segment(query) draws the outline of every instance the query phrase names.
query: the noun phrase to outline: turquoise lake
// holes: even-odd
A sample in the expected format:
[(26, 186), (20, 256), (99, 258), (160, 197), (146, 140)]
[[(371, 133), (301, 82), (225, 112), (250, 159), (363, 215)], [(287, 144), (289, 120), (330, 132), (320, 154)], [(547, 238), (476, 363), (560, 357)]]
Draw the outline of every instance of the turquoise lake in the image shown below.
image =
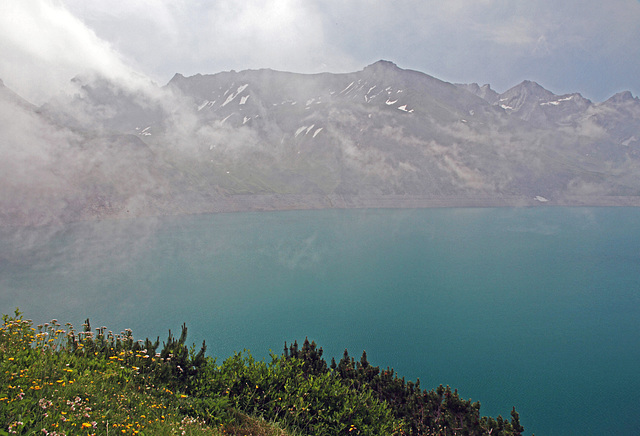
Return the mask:
[(640, 208), (538, 208), (382, 210), (339, 210), (225, 214), (140, 219), (30, 228), (0, 228), (0, 311), (11, 314), (16, 306), (37, 323), (56, 319), (79, 326), (88, 316), (94, 328), (103, 325), (117, 332), (131, 327), (136, 338), (167, 336), (168, 329), (178, 333), (183, 322), (189, 327), (189, 342), (207, 341), (208, 354), (221, 360), (246, 347), (257, 358), (268, 358), (269, 349), (281, 354), (285, 342), (315, 340), (324, 350), (327, 360), (340, 358), (345, 348), (357, 359), (364, 349), (371, 364), (393, 368), (409, 380), (420, 378), (422, 388), (434, 388), (440, 384), (456, 387), (463, 397), (482, 402), (481, 414), (507, 416), (515, 405), (528, 435), (638, 435), (640, 429)]

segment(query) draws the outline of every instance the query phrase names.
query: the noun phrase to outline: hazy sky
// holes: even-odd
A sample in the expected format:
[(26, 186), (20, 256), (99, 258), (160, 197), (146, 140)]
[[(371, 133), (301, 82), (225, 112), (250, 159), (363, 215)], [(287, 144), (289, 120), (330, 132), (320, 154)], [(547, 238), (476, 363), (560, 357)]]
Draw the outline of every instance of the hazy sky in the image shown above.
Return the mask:
[(630, 90), (636, 97), (640, 92), (640, 1), (636, 0), (422, 0), (226, 0), (3, 0), (0, 6), (0, 78), (10, 87), (37, 104), (68, 83), (72, 77), (89, 69), (96, 69), (113, 77), (127, 77), (133, 72), (149, 77), (160, 85), (166, 84), (176, 71), (186, 75), (253, 68), (265, 68), (306, 73), (356, 71), (380, 59), (392, 60), (402, 68), (419, 70), (446, 81), (489, 83), (500, 93), (526, 79), (533, 80), (557, 94), (578, 92), (595, 101), (601, 101), (622, 90)]

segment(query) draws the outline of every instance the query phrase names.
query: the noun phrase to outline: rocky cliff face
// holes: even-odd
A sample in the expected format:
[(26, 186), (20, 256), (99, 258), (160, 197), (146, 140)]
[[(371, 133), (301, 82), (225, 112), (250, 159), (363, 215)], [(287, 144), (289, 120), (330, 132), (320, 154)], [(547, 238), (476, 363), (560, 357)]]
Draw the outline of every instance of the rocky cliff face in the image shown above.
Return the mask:
[(593, 103), (577, 94), (557, 96), (533, 82), (524, 82), (500, 95), (486, 85), (454, 85), (415, 71), (405, 70), (383, 60), (354, 73), (305, 75), (267, 70), (255, 70), (186, 77), (178, 74), (165, 86), (124, 86), (97, 78), (76, 79), (78, 92), (35, 108), (0, 85), (0, 124), (6, 168), (0, 181), (0, 223), (39, 223), (63, 220), (222, 211), (336, 207), (402, 207), (561, 204), (640, 204), (640, 100), (624, 92), (602, 103)]

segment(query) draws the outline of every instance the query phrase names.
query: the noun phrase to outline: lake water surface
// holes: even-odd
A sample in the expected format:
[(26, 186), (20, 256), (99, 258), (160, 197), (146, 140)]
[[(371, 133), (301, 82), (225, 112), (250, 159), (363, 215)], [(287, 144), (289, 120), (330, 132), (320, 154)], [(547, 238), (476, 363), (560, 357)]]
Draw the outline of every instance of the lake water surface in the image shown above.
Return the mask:
[(504, 208), (492, 209), (343, 210), (224, 214), (87, 223), (32, 229), (0, 228), (0, 311), (10, 314), (16, 306), (37, 323), (54, 319), (79, 325), (89, 316), (94, 328), (103, 325), (115, 331), (132, 328), (137, 338), (165, 336), (187, 322), (190, 343), (206, 339), (209, 355), (222, 359), (246, 347), (258, 358), (267, 357), (270, 349), (279, 354), (285, 341), (312, 339), (324, 348), (327, 359), (340, 358), (345, 347), (357, 359), (364, 348), (372, 364), (392, 368), (411, 381), (419, 377), (423, 388), (449, 384), (465, 397), (482, 402), (481, 414), (507, 416), (515, 405), (528, 435), (635, 435), (640, 424), (640, 208)]

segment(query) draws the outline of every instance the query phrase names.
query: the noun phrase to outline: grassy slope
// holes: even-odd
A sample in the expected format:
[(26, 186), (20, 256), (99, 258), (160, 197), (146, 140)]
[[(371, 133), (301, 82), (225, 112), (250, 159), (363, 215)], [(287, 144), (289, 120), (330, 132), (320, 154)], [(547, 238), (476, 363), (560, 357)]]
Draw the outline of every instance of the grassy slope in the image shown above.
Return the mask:
[(522, 434), (517, 413), (513, 409), (511, 421), (479, 416), (480, 404), (460, 399), (456, 391), (441, 386), (436, 390), (424, 391), (417, 385), (399, 378), (390, 370), (382, 371), (366, 362), (366, 353), (357, 364), (346, 352), (340, 363), (329, 369), (315, 343), (306, 341), (301, 350), (294, 344), (281, 356), (272, 355), (271, 362), (257, 361), (247, 353), (236, 353), (220, 365), (205, 355), (206, 347), (186, 346), (186, 326), (179, 337), (169, 336), (159, 349), (159, 341), (134, 341), (131, 330), (115, 334), (102, 327), (93, 332), (87, 319), (82, 331), (77, 331), (69, 324), (62, 326), (57, 320), (35, 327), (17, 310), (13, 316), (4, 315), (0, 335), (0, 435), (18, 434), (73, 435), (172, 435), (211, 434), (283, 436), (292, 435), (405, 435), (409, 434), (448, 435), (455, 434), (517, 436)]
[[(0, 435), (33, 433), (55, 435), (65, 434), (184, 435), (256, 434), (271, 436), (290, 435), (275, 424), (239, 413), (221, 413), (219, 420), (207, 419), (186, 412), (192, 408), (194, 401), (190, 396), (152, 383), (152, 378), (141, 373), (142, 367), (133, 364), (141, 360), (158, 361), (157, 357), (127, 348), (130, 337), (129, 332), (123, 332), (107, 351), (88, 346), (89, 334), (73, 333), (73, 327), (68, 325), (64, 328), (55, 320), (36, 329), (18, 313), (13, 317), (5, 316), (0, 336)], [(78, 341), (72, 352), (67, 345), (70, 332)]]

